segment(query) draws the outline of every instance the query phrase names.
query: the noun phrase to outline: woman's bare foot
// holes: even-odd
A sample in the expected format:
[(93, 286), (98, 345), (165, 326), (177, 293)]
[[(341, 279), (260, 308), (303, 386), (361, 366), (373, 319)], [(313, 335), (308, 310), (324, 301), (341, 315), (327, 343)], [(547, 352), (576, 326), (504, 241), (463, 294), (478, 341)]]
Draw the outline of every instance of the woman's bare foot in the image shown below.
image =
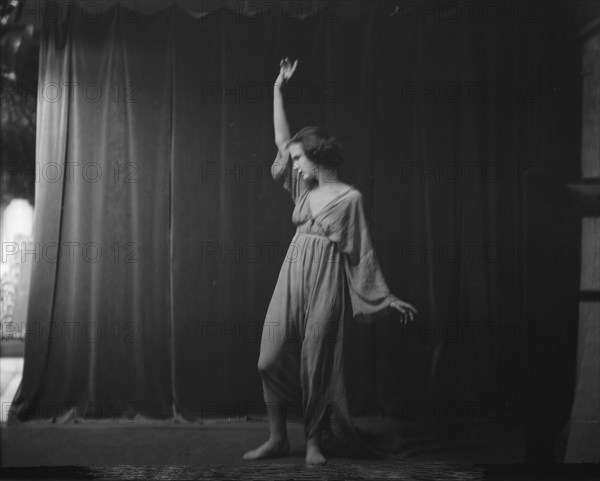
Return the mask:
[(246, 452), (243, 457), (244, 460), (254, 460), (269, 457), (286, 456), (290, 450), (290, 446), (287, 438), (280, 440), (272, 440), (270, 437), (264, 444), (253, 450)]
[(327, 461), (326, 457), (321, 452), (319, 444), (315, 441), (307, 440), (306, 449), (306, 461), (305, 459), (307, 465), (325, 465)]

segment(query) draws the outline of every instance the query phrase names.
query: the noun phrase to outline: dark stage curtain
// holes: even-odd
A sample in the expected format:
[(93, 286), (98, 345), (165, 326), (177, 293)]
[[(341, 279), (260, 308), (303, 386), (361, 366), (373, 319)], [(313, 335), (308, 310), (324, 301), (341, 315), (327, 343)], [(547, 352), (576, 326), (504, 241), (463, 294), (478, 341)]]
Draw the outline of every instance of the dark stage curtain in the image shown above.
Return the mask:
[[(232, 5), (208, 12), (190, 2), (167, 2), (149, 12), (130, 10), (119, 1), (92, 22), (77, 6), (56, 21), (44, 19), (41, 47), (35, 237), (39, 251), (32, 278), (23, 381), (11, 408), (12, 420), (44, 419), (59, 422), (125, 419), (203, 420), (212, 417), (242, 418), (263, 412), (262, 390), (257, 370), (261, 328), (277, 275), (293, 233), (291, 200), (282, 187), (271, 180), (268, 168), (276, 153), (272, 129), (272, 85), (282, 55), (300, 59), (299, 68), (286, 92), (288, 117), (294, 131), (308, 124), (323, 125), (341, 140), (347, 154), (342, 176), (363, 192), (379, 259), (391, 290), (420, 309), (418, 321), (405, 328), (392, 316), (365, 326), (348, 319), (345, 343), (349, 400), (354, 415), (379, 414), (410, 420), (494, 418), (500, 412), (518, 414), (527, 402), (528, 322), (528, 272), (536, 266), (540, 245), (527, 237), (527, 199), (531, 182), (545, 182), (531, 172), (563, 175), (561, 162), (577, 162), (577, 125), (561, 130), (573, 116), (561, 103), (575, 70), (563, 66), (569, 53), (559, 28), (560, 12), (537, 2), (525, 10), (508, 1), (496, 20), (452, 19), (452, 11), (439, 21), (397, 9), (397, 2), (295, 2), (293, 10), (287, 2), (244, 10)], [(557, 277), (547, 291), (549, 302), (566, 292), (567, 277)], [(560, 360), (562, 341), (552, 337), (551, 357)], [(54, 262), (57, 244), (63, 254)]]

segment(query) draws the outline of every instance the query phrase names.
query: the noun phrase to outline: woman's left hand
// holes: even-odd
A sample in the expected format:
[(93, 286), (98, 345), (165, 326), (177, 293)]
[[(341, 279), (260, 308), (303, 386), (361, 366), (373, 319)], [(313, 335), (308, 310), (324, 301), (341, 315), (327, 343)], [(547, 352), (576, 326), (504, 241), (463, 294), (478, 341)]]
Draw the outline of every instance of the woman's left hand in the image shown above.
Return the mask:
[(397, 310), (401, 313), (401, 320), (402, 324), (406, 324), (410, 321), (413, 321), (414, 317), (417, 313), (416, 308), (410, 304), (400, 300), (401, 299), (396, 299), (390, 303), (390, 307)]

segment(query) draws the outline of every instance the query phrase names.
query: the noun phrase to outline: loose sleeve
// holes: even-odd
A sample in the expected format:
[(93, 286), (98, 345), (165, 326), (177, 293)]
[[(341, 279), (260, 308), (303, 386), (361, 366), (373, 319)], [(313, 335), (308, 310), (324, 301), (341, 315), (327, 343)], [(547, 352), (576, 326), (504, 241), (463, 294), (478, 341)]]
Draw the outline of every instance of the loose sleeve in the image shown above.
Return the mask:
[(344, 258), (344, 264), (354, 316), (357, 321), (365, 323), (371, 322), (384, 313), (396, 298), (390, 292), (382, 274), (369, 233), (361, 195), (357, 193), (352, 199), (341, 220), (341, 224), (335, 229), (339, 237), (338, 244)]
[(309, 185), (298, 170), (294, 169), (287, 150), (283, 154), (279, 149), (275, 161), (276, 162), (286, 162), (286, 168), (283, 174), (283, 186), (290, 194), (295, 204), (298, 200), (309, 189)]

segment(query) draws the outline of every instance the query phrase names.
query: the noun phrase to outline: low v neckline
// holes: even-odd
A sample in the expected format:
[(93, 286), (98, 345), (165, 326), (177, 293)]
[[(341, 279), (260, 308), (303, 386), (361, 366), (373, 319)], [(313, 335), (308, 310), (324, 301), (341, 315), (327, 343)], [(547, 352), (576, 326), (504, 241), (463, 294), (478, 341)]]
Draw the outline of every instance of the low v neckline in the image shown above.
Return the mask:
[(310, 202), (310, 193), (312, 189), (308, 190), (307, 193), (306, 200), (308, 204), (308, 208), (310, 212), (310, 218), (315, 219), (325, 211), (327, 207), (328, 207), (334, 202), (353, 189), (351, 184), (347, 189), (341, 192), (335, 196), (329, 201), (320, 209), (316, 215), (313, 212)]

